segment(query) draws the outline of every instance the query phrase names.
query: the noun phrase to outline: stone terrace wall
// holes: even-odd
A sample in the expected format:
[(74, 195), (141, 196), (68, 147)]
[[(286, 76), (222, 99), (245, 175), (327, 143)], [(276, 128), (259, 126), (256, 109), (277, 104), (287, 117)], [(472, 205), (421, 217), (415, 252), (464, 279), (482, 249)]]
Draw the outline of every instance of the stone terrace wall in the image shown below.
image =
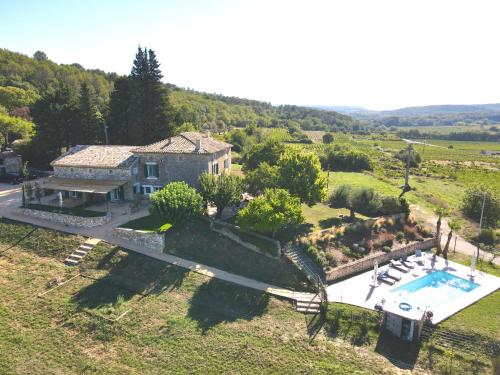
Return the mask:
[(114, 236), (123, 240), (134, 243), (134, 244), (142, 247), (160, 252), (163, 252), (165, 245), (165, 235), (162, 233), (147, 231), (135, 230), (128, 228), (117, 227), (113, 229), (113, 236)]
[[(229, 229), (226, 229), (233, 227), (233, 225), (219, 220), (215, 220), (210, 222), (210, 229), (232, 240), (242, 246), (250, 250), (271, 258), (280, 258), (282, 253), (281, 247), (279, 241), (273, 239), (253, 232), (250, 235), (276, 244), (276, 253), (274, 256), (263, 250), (262, 250), (257, 246), (251, 243), (245, 241), (241, 238), (235, 233)], [(219, 229), (214, 227), (214, 222), (219, 225), (223, 227)]]
[(104, 216), (92, 217), (83, 217), (37, 210), (25, 208), (18, 208), (13, 211), (19, 214), (60, 224), (67, 226), (79, 227), (86, 228), (94, 227), (103, 225), (107, 223), (111, 220), (111, 215), (112, 214), (108, 213)]
[(335, 280), (373, 268), (374, 263), (376, 260), (379, 264), (387, 262), (393, 259), (398, 259), (413, 254), (416, 250), (420, 250), (435, 247), (437, 243), (437, 238), (433, 238), (420, 242), (414, 242), (399, 248), (395, 249), (388, 253), (377, 253), (347, 264), (335, 268), (326, 274), (327, 283)]

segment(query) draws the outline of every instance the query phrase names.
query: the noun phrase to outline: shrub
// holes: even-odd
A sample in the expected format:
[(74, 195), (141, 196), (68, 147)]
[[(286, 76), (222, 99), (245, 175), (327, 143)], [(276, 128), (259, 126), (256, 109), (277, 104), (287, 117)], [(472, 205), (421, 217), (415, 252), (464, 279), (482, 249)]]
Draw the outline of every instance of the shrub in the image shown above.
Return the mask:
[(367, 222), (357, 222), (355, 223), (350, 225), (345, 228), (344, 235), (353, 238), (360, 238), (358, 239), (364, 238), (370, 235), (371, 233), (371, 229)]
[(381, 199), (381, 206), (380, 211), (383, 215), (387, 215), (396, 214), (402, 212), (401, 210), (401, 206), (399, 201), (398, 198), (391, 196), (383, 196)]
[(416, 240), (417, 236), (417, 234), (415, 228), (407, 225), (406, 224), (403, 228), (403, 231), (405, 235), (406, 239), (411, 241)]
[(323, 168), (328, 170), (353, 172), (366, 170), (371, 171), (373, 170), (373, 162), (367, 154), (352, 149), (340, 148), (342, 149), (329, 147), (321, 156), (321, 163)]
[(333, 252), (330, 251), (326, 253), (325, 256), (329, 263), (330, 264), (332, 264), (333, 261), (335, 261), (335, 256)]
[(496, 231), (492, 229), (483, 229), (477, 238), (477, 242), (487, 245), (495, 245), (497, 241), (497, 238)]
[(374, 244), (372, 240), (368, 240), (364, 242), (364, 247), (366, 248), (367, 252), (369, 252), (373, 251), (374, 245)]
[(355, 211), (368, 216), (372, 216), (377, 215), (380, 210), (382, 204), (380, 196), (373, 188), (358, 188), (354, 189), (351, 195), (351, 203), (352, 207)]
[(393, 239), (387, 239), (383, 242), (383, 246), (390, 247), (392, 248), (393, 244)]
[(165, 223), (169, 223), (173, 225), (182, 223), (191, 218), (201, 215), (203, 210), (203, 203), (201, 195), (197, 193), (195, 189), (189, 186), (184, 182), (174, 182), (167, 185), (162, 189), (150, 195), (149, 198), (151, 202), (149, 209), (151, 215), (160, 219)]
[(392, 248), (388, 246), (383, 246), (382, 249), (383, 252), (387, 253), (391, 252)]
[(322, 140), (324, 144), (329, 144), (333, 142), (334, 140), (333, 134), (328, 132), (322, 136)]
[(408, 149), (403, 149), (398, 152), (398, 153), (394, 155), (395, 157), (396, 158), (400, 160), (406, 165), (409, 155), (410, 167), (414, 168), (418, 166), (421, 162), (421, 158), (417, 151), (413, 150), (409, 153)]
[(483, 222), (486, 226), (493, 227), (497, 227), (500, 220), (500, 194), (498, 189), (494, 187), (483, 185), (480, 185), (471, 187), (466, 190), (462, 203), (462, 211), (469, 217), (475, 220), (479, 221), (484, 197), (484, 193), (486, 193)]
[(397, 232), (396, 236), (396, 240), (400, 243), (403, 242), (405, 236), (403, 232), (399, 231), (401, 232)]
[(261, 232), (270, 232), (274, 236), (277, 231), (285, 228), (291, 225), (301, 224), (304, 220), (302, 213), (300, 198), (291, 196), (289, 192), (283, 189), (267, 189), (264, 195), (260, 196), (253, 200), (243, 209), (239, 213), (237, 217), (237, 224), (244, 228)]
[(328, 265), (328, 262), (324, 256), (317, 248), (313, 246), (310, 246), (306, 248), (306, 253), (316, 264), (322, 268)]

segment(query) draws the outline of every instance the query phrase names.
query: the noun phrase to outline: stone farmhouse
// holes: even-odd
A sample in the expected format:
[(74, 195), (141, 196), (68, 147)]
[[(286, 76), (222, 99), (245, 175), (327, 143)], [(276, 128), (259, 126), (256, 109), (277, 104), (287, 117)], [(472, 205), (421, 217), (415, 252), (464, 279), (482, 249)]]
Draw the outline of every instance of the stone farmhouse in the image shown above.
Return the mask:
[(71, 199), (87, 205), (96, 204), (107, 201), (133, 200), (137, 198), (146, 196), (162, 188), (165, 184), (175, 181), (183, 181), (196, 188), (198, 176), (204, 172), (219, 174), (223, 172), (231, 173), (231, 144), (220, 141), (198, 132), (185, 132), (175, 136), (146, 146), (79, 145), (73, 147), (51, 163), (54, 170), (54, 175), (41, 182), (41, 188), (63, 193), (64, 198)]

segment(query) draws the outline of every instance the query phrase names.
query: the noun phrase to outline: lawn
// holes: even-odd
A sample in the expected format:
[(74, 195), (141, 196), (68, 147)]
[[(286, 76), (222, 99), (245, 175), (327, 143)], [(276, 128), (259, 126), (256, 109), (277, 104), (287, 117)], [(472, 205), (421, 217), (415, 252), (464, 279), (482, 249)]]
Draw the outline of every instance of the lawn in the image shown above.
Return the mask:
[(273, 257), (279, 257), (279, 250), (276, 241), (269, 239), (269, 240), (253, 234), (253, 233), (243, 230), (238, 227), (234, 226), (224, 226), (214, 223), (215, 228), (219, 229), (223, 228), (232, 232), (244, 241), (254, 245), (258, 248), (263, 252)]
[(385, 195), (390, 195), (397, 196), (401, 193), (401, 189), (394, 185), (388, 182), (383, 181), (380, 179), (369, 174), (362, 173), (348, 172), (329, 172), (329, 190), (332, 191), (340, 185), (344, 184), (348, 184), (357, 187), (370, 187), (374, 189), (379, 193)]
[(166, 252), (210, 266), (279, 286), (297, 290), (309, 290), (308, 282), (304, 275), (296, 269), (290, 261), (285, 257), (278, 259), (272, 259), (245, 248), (224, 236), (210, 230), (208, 222), (200, 219), (189, 223), (181, 227), (173, 228), (167, 233), (166, 244)]
[(305, 218), (306, 224), (310, 224), (312, 229), (318, 230), (326, 228), (331, 227), (331, 223), (332, 219), (337, 218), (341, 215), (349, 216), (349, 210), (345, 209), (330, 208), (327, 204), (323, 203), (319, 203), (310, 207), (304, 204), (302, 206), (302, 212)]
[[(308, 320), (292, 309), (290, 303), (272, 298), (262, 293), (205, 277), (165, 263), (101, 243), (83, 260), (83, 275), (38, 299), (37, 294), (48, 290), (47, 282), (57, 277), (67, 280), (79, 270), (62, 265), (58, 259), (39, 255), (32, 249), (26, 249), (22, 243), (0, 255), (0, 372), (7, 374), (125, 374), (192, 373), (281, 373), (396, 374), (400, 371), (382, 357), (364, 347), (353, 349), (350, 343), (341, 339), (333, 341), (321, 334), (311, 343), (309, 333)], [(24, 234), (16, 224), (3, 223), (5, 230), (9, 224), (20, 235), (27, 235), (33, 228), (27, 226)], [(0, 233), (1, 249), (12, 240), (3, 229)], [(103, 318), (114, 318), (127, 311), (126, 315), (114, 324)], [(58, 238), (51, 243), (55, 248), (63, 247)], [(39, 248), (45, 253), (49, 247), (45, 244)]]
[(121, 227), (126, 228), (137, 230), (146, 231), (166, 231), (171, 228), (171, 224), (165, 223), (158, 217), (149, 215), (130, 221), (121, 225)]

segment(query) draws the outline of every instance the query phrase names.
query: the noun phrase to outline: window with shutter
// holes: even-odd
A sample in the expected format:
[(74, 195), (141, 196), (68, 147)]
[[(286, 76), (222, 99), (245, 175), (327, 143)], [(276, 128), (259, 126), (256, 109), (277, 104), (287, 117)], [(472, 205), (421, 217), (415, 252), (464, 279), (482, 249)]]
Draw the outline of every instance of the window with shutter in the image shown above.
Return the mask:
[(146, 178), (149, 179), (158, 179), (159, 177), (159, 168), (158, 164), (154, 163), (146, 163), (144, 166), (144, 173)]

